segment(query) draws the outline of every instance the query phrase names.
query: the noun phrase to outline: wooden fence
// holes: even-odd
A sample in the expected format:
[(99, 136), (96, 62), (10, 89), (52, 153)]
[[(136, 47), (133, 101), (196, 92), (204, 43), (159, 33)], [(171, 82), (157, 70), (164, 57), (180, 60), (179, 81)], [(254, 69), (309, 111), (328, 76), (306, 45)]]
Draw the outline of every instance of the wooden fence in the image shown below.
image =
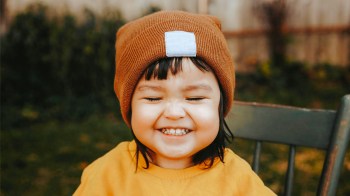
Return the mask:
[[(168, 0), (106, 0), (102, 1), (64, 0), (60, 1), (40, 0), (14, 0), (8, 1), (4, 0), (6, 7), (7, 17), (11, 18), (16, 12), (22, 9), (28, 4), (35, 2), (40, 2), (54, 8), (54, 12), (64, 9), (76, 14), (85, 7), (89, 8), (99, 14), (106, 13), (102, 10), (120, 10), (121, 14), (128, 20), (132, 20), (144, 14), (149, 7), (153, 6), (167, 10), (171, 9), (184, 10), (192, 12), (206, 12), (209, 14), (218, 16), (222, 22), (222, 27), (226, 37), (238, 70), (245, 71), (249, 71), (257, 61), (268, 61), (268, 50), (264, 27), (255, 8), (257, 4), (264, 2), (272, 2), (276, 0), (180, 0), (176, 1)], [(311, 66), (317, 63), (327, 63), (339, 66), (350, 66), (350, 0), (277, 0), (286, 2), (288, 12), (287, 21), (284, 30), (289, 36), (289, 40), (287, 48), (287, 55), (290, 60), (295, 60), (307, 62)]]

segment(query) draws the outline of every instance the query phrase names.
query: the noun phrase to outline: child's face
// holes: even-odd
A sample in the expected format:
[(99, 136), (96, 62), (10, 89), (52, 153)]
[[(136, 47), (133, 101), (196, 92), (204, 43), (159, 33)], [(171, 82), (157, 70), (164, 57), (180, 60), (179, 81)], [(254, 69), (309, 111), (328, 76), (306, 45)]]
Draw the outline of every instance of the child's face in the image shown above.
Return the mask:
[(185, 58), (182, 63), (182, 70), (174, 76), (169, 73), (167, 80), (162, 80), (152, 79), (147, 81), (143, 77), (137, 84), (132, 100), (132, 110), (131, 125), (137, 139), (149, 149), (153, 151), (152, 162), (160, 167), (177, 169), (192, 166), (192, 156), (213, 142), (218, 133), (219, 127), (219, 112), (220, 91), (218, 83), (213, 73), (200, 71), (190, 60)]

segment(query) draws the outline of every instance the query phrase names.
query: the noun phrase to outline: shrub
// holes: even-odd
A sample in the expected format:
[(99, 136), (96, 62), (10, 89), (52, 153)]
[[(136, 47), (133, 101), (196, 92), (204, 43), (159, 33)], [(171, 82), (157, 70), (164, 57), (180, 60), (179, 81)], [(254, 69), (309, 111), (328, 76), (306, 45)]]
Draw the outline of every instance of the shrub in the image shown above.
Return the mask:
[(125, 21), (116, 13), (112, 13), (108, 17), (98, 18), (87, 9), (85, 19), (82, 23), (78, 23), (74, 17), (70, 14), (50, 19), (47, 14), (47, 8), (41, 5), (30, 6), (26, 12), (18, 14), (10, 25), (8, 31), (1, 38), (2, 47), (1, 54), (1, 103), (3, 107), (1, 111), (4, 126), (25, 124), (29, 122), (44, 120), (48, 118), (67, 119), (80, 119), (94, 112), (105, 111), (118, 111), (113, 91), (115, 42), (115, 34), (117, 30)]

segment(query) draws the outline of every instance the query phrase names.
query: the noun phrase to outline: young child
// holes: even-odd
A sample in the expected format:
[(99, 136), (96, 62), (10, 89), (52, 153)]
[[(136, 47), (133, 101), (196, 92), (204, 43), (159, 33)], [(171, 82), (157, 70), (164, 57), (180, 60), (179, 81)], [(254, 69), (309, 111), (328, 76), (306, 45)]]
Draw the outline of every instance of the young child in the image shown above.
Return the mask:
[(120, 103), (122, 116), (126, 124), (130, 127), (134, 137), (134, 141), (121, 143), (115, 148), (88, 166), (83, 173), (81, 183), (74, 195), (158, 195), (170, 196), (187, 195), (191, 196), (198, 195), (275, 195), (271, 190), (267, 188), (246, 162), (240, 158), (224, 145), (232, 138), (232, 133), (226, 125), (224, 118), (230, 110), (233, 100), (235, 82), (234, 67), (226, 41), (222, 33), (219, 20), (214, 16), (193, 14), (179, 11), (162, 11), (138, 19), (123, 26), (117, 33), (116, 52), (116, 68), (114, 88)]

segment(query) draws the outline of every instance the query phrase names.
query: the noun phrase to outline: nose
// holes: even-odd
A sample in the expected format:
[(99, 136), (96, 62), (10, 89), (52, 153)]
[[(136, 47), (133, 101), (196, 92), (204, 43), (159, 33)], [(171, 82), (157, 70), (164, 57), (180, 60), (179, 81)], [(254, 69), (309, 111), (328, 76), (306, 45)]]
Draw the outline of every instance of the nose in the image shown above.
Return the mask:
[(186, 113), (181, 103), (177, 102), (171, 102), (167, 104), (164, 111), (164, 116), (168, 119), (174, 120), (179, 119), (185, 117)]

